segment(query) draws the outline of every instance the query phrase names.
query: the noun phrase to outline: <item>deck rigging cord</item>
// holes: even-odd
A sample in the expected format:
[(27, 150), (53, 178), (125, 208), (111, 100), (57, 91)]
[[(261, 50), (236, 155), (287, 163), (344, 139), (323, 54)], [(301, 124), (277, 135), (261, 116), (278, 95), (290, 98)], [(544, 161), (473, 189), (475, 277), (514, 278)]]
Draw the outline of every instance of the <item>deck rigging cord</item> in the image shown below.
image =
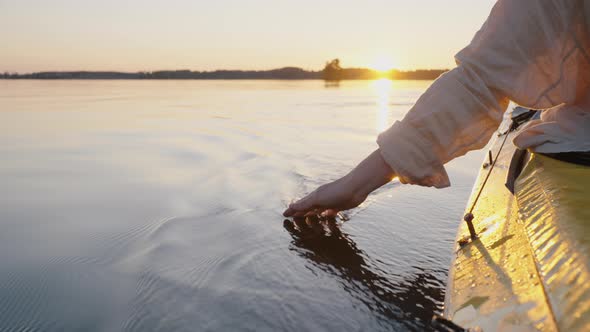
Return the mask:
[(508, 133), (512, 130), (512, 126), (503, 134), (504, 138), (502, 143), (499, 149), (496, 154), (495, 158), (491, 158), (492, 153), (493, 152), (489, 151), (490, 164), (488, 165), (490, 166), (485, 178), (470, 208), (468, 213), (464, 215), (464, 220), (467, 224), (469, 230), (470, 236), (473, 241), (478, 238), (477, 233), (472, 222), (474, 218), (473, 211), (482, 193), (493, 170), (495, 165), (508, 137)]
[[(502, 143), (493, 159), (492, 156), (492, 151), (488, 151), (489, 161), (489, 169), (469, 210), (469, 212), (464, 215), (463, 219), (467, 224), (471, 240), (474, 241), (479, 238), (473, 224), (474, 217), (473, 212), (482, 193), (493, 170), (510, 133), (520, 127), (524, 123), (528, 121), (538, 113), (536, 110), (528, 110), (517, 107), (513, 112), (520, 111), (517, 115), (513, 113), (512, 121), (508, 129), (503, 133), (499, 133), (499, 136), (504, 136)], [(486, 166), (484, 163), (484, 169)]]

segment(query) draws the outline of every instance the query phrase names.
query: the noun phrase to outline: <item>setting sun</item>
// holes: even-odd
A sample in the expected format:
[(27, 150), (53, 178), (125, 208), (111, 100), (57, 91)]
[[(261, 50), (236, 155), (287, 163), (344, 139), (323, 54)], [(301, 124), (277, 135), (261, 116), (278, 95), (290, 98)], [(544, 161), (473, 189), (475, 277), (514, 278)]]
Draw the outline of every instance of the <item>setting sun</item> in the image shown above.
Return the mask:
[(370, 68), (377, 71), (384, 72), (389, 71), (395, 68), (395, 65), (392, 57), (379, 57), (374, 59), (370, 64)]

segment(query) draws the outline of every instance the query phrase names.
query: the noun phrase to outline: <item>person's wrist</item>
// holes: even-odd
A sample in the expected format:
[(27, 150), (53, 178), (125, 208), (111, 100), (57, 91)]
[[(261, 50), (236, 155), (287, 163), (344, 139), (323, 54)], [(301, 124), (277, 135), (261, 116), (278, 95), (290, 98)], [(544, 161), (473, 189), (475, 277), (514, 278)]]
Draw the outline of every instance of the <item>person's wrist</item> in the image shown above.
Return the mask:
[(369, 194), (378, 188), (391, 181), (395, 175), (389, 164), (388, 165), (377, 150), (371, 156), (369, 164), (361, 169), (356, 169), (351, 172), (351, 180), (355, 195), (366, 198)]
[(342, 179), (344, 182), (344, 186), (349, 197), (350, 201), (358, 201), (362, 202), (368, 195), (371, 191), (367, 185), (367, 179), (363, 179), (358, 173), (353, 170), (352, 172), (348, 174)]
[(342, 191), (340, 192), (345, 193), (346, 196), (350, 198), (354, 197), (358, 191), (362, 189), (358, 180), (357, 182), (352, 171), (346, 175), (339, 180), (342, 184)]

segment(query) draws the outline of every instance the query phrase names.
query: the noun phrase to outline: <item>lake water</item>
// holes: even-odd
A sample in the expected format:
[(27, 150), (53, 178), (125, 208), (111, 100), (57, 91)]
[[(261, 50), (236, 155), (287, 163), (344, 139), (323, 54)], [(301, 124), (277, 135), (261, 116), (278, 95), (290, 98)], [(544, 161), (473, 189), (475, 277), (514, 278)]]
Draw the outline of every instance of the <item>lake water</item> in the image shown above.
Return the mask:
[(370, 196), (364, 204), (348, 213), (349, 221), (323, 225), (287, 224), (281, 214), (290, 201), (345, 173), (376, 148), (375, 135), (404, 115), (431, 81), (375, 81), (342, 82), (339, 86), (326, 86), (320, 81), (0, 81), (0, 330), (169, 331), (291, 331), (347, 330), (398, 331), (427, 329), (432, 314), (441, 312), (448, 268), (451, 261), (456, 230), (484, 155), (482, 151), (471, 153), (447, 165), (453, 187), (441, 190), (391, 183)]

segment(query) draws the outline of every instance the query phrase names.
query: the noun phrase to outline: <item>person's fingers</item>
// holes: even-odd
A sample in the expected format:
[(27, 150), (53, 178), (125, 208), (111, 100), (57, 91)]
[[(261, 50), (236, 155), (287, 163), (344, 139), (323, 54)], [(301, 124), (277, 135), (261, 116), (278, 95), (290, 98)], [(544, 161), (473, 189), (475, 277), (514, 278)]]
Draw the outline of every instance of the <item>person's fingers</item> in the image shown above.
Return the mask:
[(336, 217), (338, 214), (339, 210), (333, 209), (325, 209), (321, 214), (322, 217)]
[(314, 209), (307, 211), (304, 216), (307, 217), (316, 217), (320, 216), (321, 212), (325, 209), (315, 208)]
[(295, 210), (289, 207), (290, 208), (288, 208), (283, 212), (283, 216), (286, 217), (291, 217), (295, 212)]
[(292, 217), (297, 218), (304, 218), (307, 213), (306, 211), (298, 211), (297, 213), (297, 211), (292, 214)]
[(292, 206), (294, 205), (292, 204), (283, 212), (283, 216), (286, 217), (302, 217), (308, 212), (306, 211), (301, 211)]
[(314, 208), (315, 202), (314, 197), (315, 199), (315, 192), (312, 193), (301, 199), (289, 205), (288, 209), (282, 214), (286, 217), (295, 216), (304, 216), (308, 212)]
[(312, 193), (308, 195), (294, 203), (289, 206), (292, 207), (298, 211), (308, 211), (314, 208), (315, 202), (315, 192), (312, 192)]

